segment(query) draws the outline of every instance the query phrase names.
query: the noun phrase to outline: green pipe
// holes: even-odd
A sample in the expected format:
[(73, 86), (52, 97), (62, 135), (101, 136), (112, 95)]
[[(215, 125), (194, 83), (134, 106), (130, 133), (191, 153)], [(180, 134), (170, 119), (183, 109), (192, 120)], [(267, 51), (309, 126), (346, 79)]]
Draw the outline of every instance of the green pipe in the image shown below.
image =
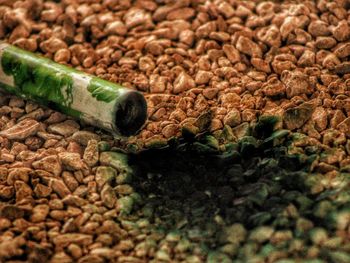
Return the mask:
[(147, 107), (145, 99), (141, 93), (101, 79), (74, 69), (54, 62), (41, 56), (21, 49), (5, 43), (0, 43), (0, 89), (16, 95), (22, 98), (35, 101), (40, 104), (47, 106), (66, 114), (79, 119), (87, 123), (101, 128), (121, 136), (128, 136), (136, 134), (144, 124), (147, 118)]

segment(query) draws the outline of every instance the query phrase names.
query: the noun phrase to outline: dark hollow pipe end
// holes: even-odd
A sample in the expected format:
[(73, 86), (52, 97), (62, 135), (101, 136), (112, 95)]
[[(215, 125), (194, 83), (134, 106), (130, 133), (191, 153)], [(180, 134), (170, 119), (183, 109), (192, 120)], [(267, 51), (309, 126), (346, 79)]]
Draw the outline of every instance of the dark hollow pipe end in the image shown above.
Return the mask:
[(115, 118), (115, 126), (118, 133), (123, 136), (131, 136), (136, 134), (143, 126), (147, 119), (147, 105), (146, 101), (144, 97), (141, 93), (134, 91), (129, 91), (119, 97), (119, 102), (116, 109)]

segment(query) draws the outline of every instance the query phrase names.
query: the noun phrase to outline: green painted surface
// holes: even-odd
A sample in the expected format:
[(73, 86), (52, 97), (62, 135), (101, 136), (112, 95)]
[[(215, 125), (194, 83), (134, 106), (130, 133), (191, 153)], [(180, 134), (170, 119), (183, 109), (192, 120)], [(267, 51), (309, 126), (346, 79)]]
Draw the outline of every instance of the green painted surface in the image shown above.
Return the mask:
[(73, 79), (69, 74), (71, 69), (67, 68), (70, 71), (64, 72), (61, 66), (57, 67), (57, 64), (53, 64), (50, 60), (39, 56), (35, 56), (30, 53), (11, 46), (4, 50), (1, 59), (1, 63), (4, 73), (13, 77), (15, 86), (11, 91), (8, 87), (6, 90), (26, 98), (35, 100), (46, 105), (49, 102), (53, 102), (69, 108), (73, 101), (73, 97), (72, 93), (73, 87)]
[(117, 98), (118, 94), (118, 89), (122, 88), (123, 87), (116, 84), (113, 84), (105, 80), (94, 77), (95, 78), (92, 78), (88, 86), (88, 90), (96, 100), (101, 101), (108, 103), (112, 101)]
[[(1, 64), (5, 74), (14, 77), (16, 94), (25, 94), (27, 98), (36, 100), (41, 99), (52, 101), (63, 105), (69, 107), (73, 101), (72, 91), (73, 89), (73, 80), (70, 73), (81, 74), (81, 72), (69, 67), (53, 62), (50, 60), (39, 55), (36, 55), (13, 46), (10, 46), (5, 49), (1, 58)], [(118, 97), (120, 89), (124, 89), (122, 86), (91, 76), (92, 77), (87, 89), (96, 100), (108, 103), (114, 100)], [(15, 92), (15, 90), (11, 88), (10, 92)]]

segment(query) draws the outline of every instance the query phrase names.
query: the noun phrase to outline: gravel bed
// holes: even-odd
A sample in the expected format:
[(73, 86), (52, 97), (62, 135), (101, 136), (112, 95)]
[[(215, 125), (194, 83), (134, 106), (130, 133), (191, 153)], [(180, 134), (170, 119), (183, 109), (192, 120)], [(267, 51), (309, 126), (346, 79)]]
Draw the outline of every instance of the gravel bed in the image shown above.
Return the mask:
[(149, 119), (139, 135), (127, 139), (117, 138), (59, 113), (13, 96), (0, 94), (0, 262), (281, 262), (350, 262), (349, 232), (350, 224), (350, 101), (349, 97), (350, 5), (348, 1), (300, 1), (176, 0), (138, 0), (72, 0), (52, 1), (30, 0), (20, 1), (0, 0), (0, 39), (28, 50), (41, 53), (54, 60), (142, 92), (147, 98)]

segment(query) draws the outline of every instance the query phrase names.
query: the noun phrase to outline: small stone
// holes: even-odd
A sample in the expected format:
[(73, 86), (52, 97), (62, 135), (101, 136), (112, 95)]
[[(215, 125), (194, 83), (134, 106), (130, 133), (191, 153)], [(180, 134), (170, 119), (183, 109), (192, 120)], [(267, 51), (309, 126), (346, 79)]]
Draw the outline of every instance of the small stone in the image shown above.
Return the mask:
[(333, 32), (333, 36), (340, 42), (348, 40), (350, 36), (350, 27), (347, 21), (345, 20), (341, 20), (335, 28), (334, 26)]
[(304, 94), (308, 94), (312, 91), (309, 90), (310, 85), (308, 81), (308, 77), (307, 75), (297, 71), (284, 71), (282, 75), (282, 81), (286, 86), (286, 93), (288, 98), (291, 98), (298, 95)]
[(283, 119), (284, 125), (287, 129), (292, 130), (302, 127), (311, 117), (314, 110), (313, 106), (307, 103), (304, 103), (296, 107), (292, 108), (286, 110), (283, 116)]
[(233, 106), (238, 106), (241, 100), (240, 96), (238, 94), (234, 93), (226, 93), (222, 95), (221, 95), (219, 99), (221, 102), (222, 106), (228, 107)]
[(235, 224), (234, 224), (225, 228), (223, 234), (222, 239), (226, 241), (224, 242), (229, 242), (231, 243), (238, 244), (242, 242), (246, 239), (247, 232), (245, 228), (242, 224), (237, 223)]
[(310, 23), (308, 27), (308, 32), (315, 37), (320, 36), (327, 36), (331, 34), (331, 32), (329, 28), (328, 24), (323, 21), (319, 20), (315, 20)]
[(39, 183), (39, 184), (36, 185), (34, 189), (34, 193), (36, 196), (36, 197), (40, 198), (44, 198), (50, 195), (52, 191), (53, 190), (49, 187)]
[(211, 122), (210, 126), (210, 130), (211, 132), (216, 131), (222, 128), (223, 126), (222, 121), (219, 119), (213, 119)]
[(317, 37), (316, 41), (315, 42), (315, 46), (319, 49), (330, 49), (336, 45), (337, 43), (337, 42), (334, 38), (330, 37)]
[(249, 238), (250, 240), (255, 241), (259, 243), (262, 243), (269, 240), (272, 236), (274, 232), (274, 230), (272, 227), (264, 226), (260, 226), (262, 227), (258, 227), (251, 231)]
[(86, 147), (84, 152), (83, 159), (87, 165), (91, 167), (96, 165), (99, 159), (99, 157), (98, 142), (95, 140), (90, 140), (88, 143), (87, 147)]
[(176, 94), (180, 93), (193, 88), (196, 86), (195, 82), (192, 78), (191, 76), (184, 72), (181, 72), (174, 82), (174, 87), (173, 92)]
[(216, 252), (209, 252), (208, 254), (207, 261), (205, 262), (210, 263), (214, 263), (218, 262), (227, 263), (231, 263), (232, 261), (229, 256), (223, 253), (215, 251)]
[(64, 182), (58, 179), (52, 179), (50, 185), (53, 191), (58, 194), (61, 198), (63, 198), (68, 195), (72, 193), (70, 191), (67, 187), (64, 183)]
[(212, 73), (208, 71), (199, 70), (196, 75), (195, 80), (196, 83), (199, 84), (207, 84), (213, 76), (213, 73)]
[(0, 208), (0, 216), (8, 219), (12, 221), (18, 218), (23, 218), (25, 214), (25, 210), (24, 209), (19, 207), (15, 205), (12, 205), (8, 204), (3, 206)]
[(225, 42), (230, 40), (230, 34), (220, 31), (222, 32), (212, 32), (209, 34), (209, 38), (220, 42)]
[(169, 20), (176, 20), (180, 19), (187, 20), (193, 17), (195, 14), (196, 13), (194, 9), (192, 8), (184, 7), (186, 8), (180, 8), (172, 11), (167, 15), (166, 19)]
[(69, 170), (74, 171), (83, 169), (85, 165), (81, 159), (80, 154), (78, 153), (63, 152), (58, 154), (59, 158), (63, 166)]
[(236, 47), (239, 51), (252, 57), (256, 57), (261, 58), (262, 56), (262, 51), (260, 47), (254, 42), (250, 39), (244, 36), (240, 36), (238, 39), (236, 46)]
[(311, 118), (314, 122), (315, 126), (315, 129), (319, 132), (320, 132), (326, 129), (328, 124), (328, 118), (326, 110), (325, 111), (324, 107), (317, 107), (313, 113)]
[(235, 109), (233, 109), (227, 113), (227, 114), (224, 118), (224, 124), (229, 126), (232, 127), (238, 126), (241, 122), (241, 115), (239, 111), (240, 110), (233, 108)]
[(107, 184), (105, 184), (102, 189), (101, 194), (101, 199), (105, 206), (109, 208), (113, 208), (115, 205), (117, 201), (116, 195), (112, 187)]
[(150, 81), (150, 91), (152, 94), (159, 93), (163, 93), (166, 89), (167, 85), (167, 81), (168, 82), (166, 77), (157, 75), (158, 74), (153, 74), (149, 77)]
[(56, 111), (52, 113), (51, 112), (49, 119), (48, 117), (45, 121), (45, 123), (50, 124), (61, 122), (65, 120), (66, 120), (67, 116), (57, 111)]
[(75, 178), (71, 172), (65, 171), (62, 174), (62, 178), (64, 182), (71, 192), (73, 192), (79, 187), (79, 183), (76, 178)]
[(103, 152), (100, 154), (100, 158), (99, 160), (101, 164), (101, 165), (110, 166), (116, 169), (119, 173), (119, 175), (121, 174), (132, 175), (133, 172), (131, 167), (128, 164), (128, 156), (125, 154), (117, 152)]
[(11, 98), (8, 105), (11, 107), (18, 107), (20, 108), (24, 106), (25, 104), (24, 100), (20, 98), (14, 97), (12, 98)]
[(11, 127), (5, 130), (0, 131), (0, 136), (3, 136), (9, 139), (23, 140), (29, 137), (34, 135), (39, 131), (40, 125), (36, 120), (30, 119), (25, 119)]
[(301, 56), (298, 61), (298, 65), (304, 67), (311, 67), (315, 62), (316, 56), (314, 52), (310, 50), (305, 50), (303, 54)]
[(98, 189), (100, 189), (101, 191), (102, 188), (106, 183), (111, 184), (115, 179), (117, 174), (115, 169), (111, 167), (103, 166), (99, 166), (98, 168), (97, 166), (95, 178), (97, 185)]
[(131, 210), (132, 211), (134, 203), (134, 200), (129, 196), (124, 196), (126, 197), (122, 197), (117, 200), (117, 204), (118, 210), (119, 210), (121, 214), (126, 215), (130, 214)]
[(266, 44), (272, 47), (276, 47), (277, 48), (281, 46), (281, 34), (279, 29), (276, 25), (273, 24), (269, 26), (261, 28), (257, 33), (257, 38)]
[(0, 231), (3, 231), (9, 228), (10, 226), (11, 228), (12, 223), (9, 219), (5, 218), (0, 218)]
[(84, 146), (88, 146), (87, 145), (90, 140), (95, 140), (99, 142), (101, 140), (99, 135), (96, 134), (88, 131), (76, 131), (72, 136), (72, 140), (73, 140), (78, 143)]
[(67, 249), (74, 259), (78, 259), (82, 257), (83, 253), (81, 248), (78, 245), (74, 244), (70, 244)]
[(15, 156), (11, 154), (4, 153), (0, 153), (0, 159), (5, 162), (11, 163), (15, 161)]
[(224, 44), (226, 45), (223, 45), (223, 50), (226, 56), (232, 64), (233, 64), (240, 61), (240, 54), (238, 50), (233, 46), (228, 44)]
[(229, 2), (221, 1), (223, 2), (219, 2), (219, 5), (218, 3), (217, 8), (221, 14), (222, 13), (226, 18), (228, 18), (232, 17), (235, 13), (235, 11), (231, 4), (227, 3)]
[(15, 194), (15, 190), (13, 186), (2, 186), (4, 187), (0, 188), (0, 198), (7, 200), (11, 199), (14, 195)]
[(19, 202), (25, 199), (28, 200), (32, 199), (32, 194), (33, 192), (30, 186), (27, 184), (21, 181), (17, 180), (14, 185), (16, 194), (16, 202)]
[(84, 206), (84, 205), (88, 204), (88, 201), (78, 196), (69, 194), (65, 197), (64, 198), (62, 201), (65, 205), (80, 207)]
[(153, 25), (151, 15), (147, 12), (145, 10), (141, 9), (134, 7), (136, 8), (130, 8), (124, 16), (124, 21), (127, 28), (130, 29), (137, 26), (148, 27), (146, 26), (151, 26)]
[(248, 136), (250, 133), (250, 127), (249, 123), (245, 122), (244, 122), (239, 125), (233, 128), (232, 129), (232, 130), (234, 134), (237, 139), (243, 138), (244, 136)]
[(170, 256), (167, 252), (163, 250), (158, 250), (160, 251), (157, 251), (156, 255), (156, 259), (160, 261), (164, 261), (169, 262), (171, 261)]
[(344, 62), (340, 64), (335, 66), (334, 72), (338, 74), (346, 74), (350, 73), (350, 62)]
[(279, 96), (285, 94), (286, 90), (286, 86), (276, 77), (271, 77), (267, 82), (262, 85), (262, 89), (265, 95), (271, 97)]
[(38, 169), (44, 170), (53, 174), (57, 176), (61, 174), (62, 168), (58, 158), (57, 155), (50, 155), (32, 163), (33, 168)]
[(100, 256), (104, 258), (111, 259), (114, 255), (115, 254), (113, 249), (104, 247), (102, 248), (95, 248), (90, 251), (91, 255), (96, 255)]
[(32, 211), (31, 220), (34, 223), (36, 223), (44, 221), (49, 213), (50, 208), (49, 207), (48, 205), (44, 204), (39, 204), (34, 207)]
[(105, 28), (105, 31), (110, 35), (120, 35), (122, 36), (126, 34), (127, 32), (127, 28), (122, 21), (114, 21), (109, 23), (108, 23)]
[(93, 238), (91, 235), (75, 233), (66, 233), (68, 234), (59, 235), (53, 238), (53, 243), (57, 246), (63, 248), (73, 243), (78, 245), (85, 246), (89, 245), (93, 243)]
[(73, 134), (78, 131), (80, 126), (79, 125), (78, 123), (72, 120), (66, 120), (66, 121), (48, 126), (48, 131), (51, 132), (67, 137)]
[(195, 33), (196, 37), (199, 38), (203, 38), (208, 37), (210, 33), (216, 31), (216, 23), (213, 21), (209, 22), (208, 22), (198, 27)]
[(162, 129), (162, 133), (165, 138), (170, 138), (176, 136), (179, 130), (179, 125), (175, 124), (170, 124), (168, 125), (167, 125)]
[(350, 43), (344, 43), (340, 44), (335, 48), (334, 53), (338, 58), (344, 58), (350, 55)]
[(338, 124), (337, 129), (340, 131), (346, 133), (344, 134), (349, 134), (350, 132), (350, 117), (347, 118), (340, 123)]

